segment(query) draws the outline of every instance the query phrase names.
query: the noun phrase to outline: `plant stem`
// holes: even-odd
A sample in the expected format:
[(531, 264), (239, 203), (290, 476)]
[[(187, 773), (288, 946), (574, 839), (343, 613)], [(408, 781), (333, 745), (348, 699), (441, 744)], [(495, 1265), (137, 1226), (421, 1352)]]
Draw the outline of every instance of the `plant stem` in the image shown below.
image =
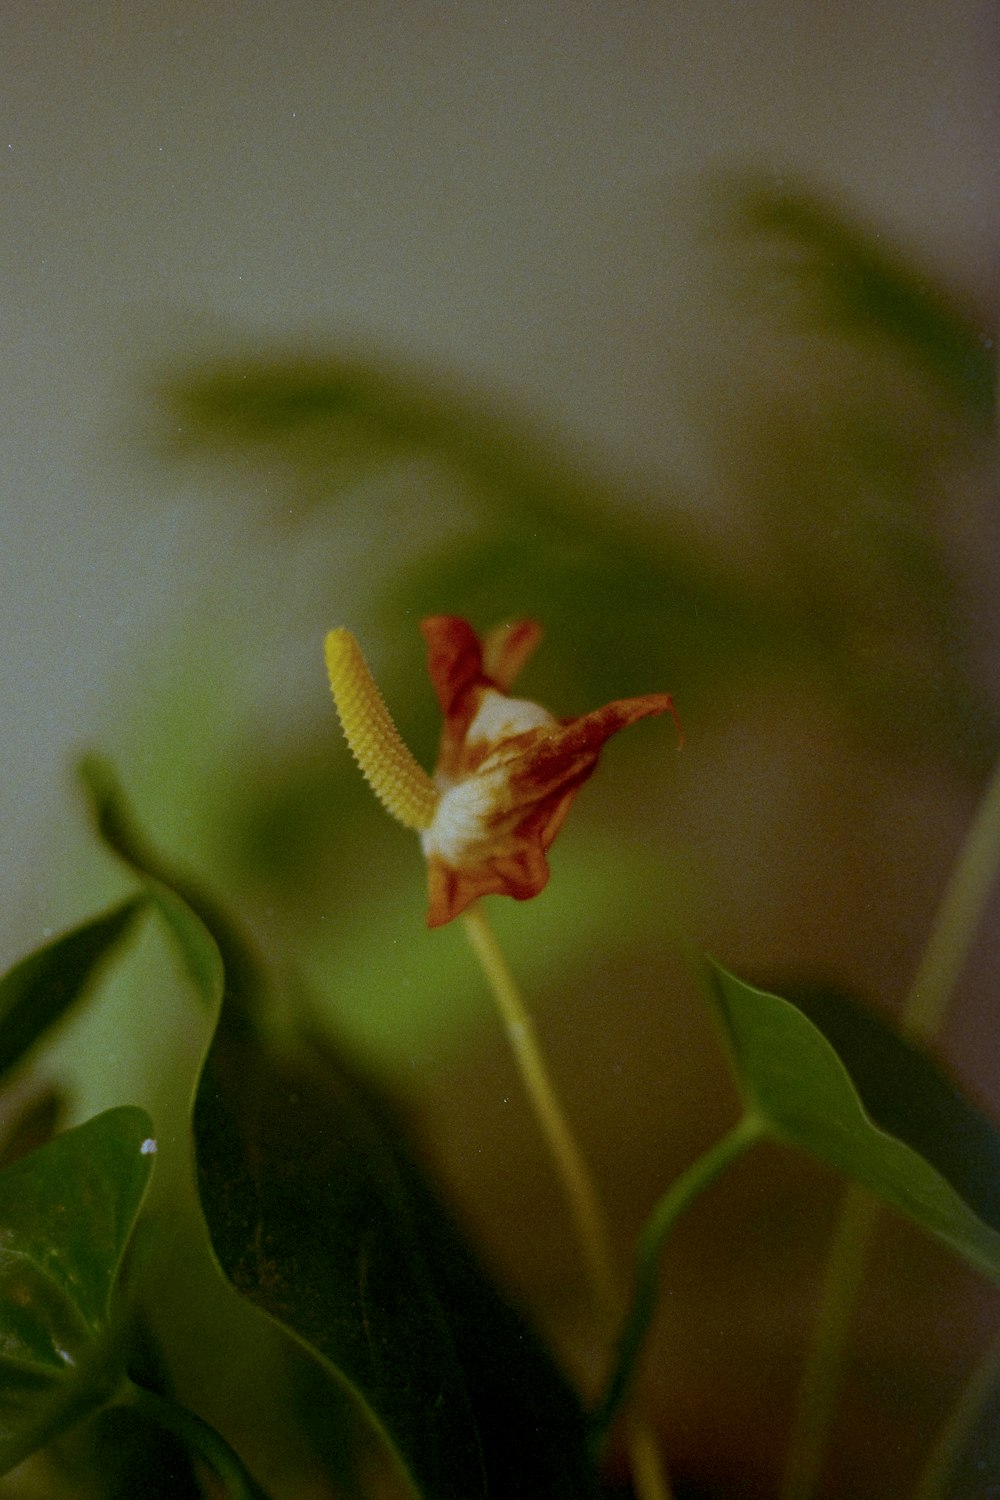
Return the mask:
[(815, 1333), (802, 1375), (794, 1421), (787, 1449), (780, 1500), (811, 1500), (822, 1466), (828, 1432), (838, 1396), (868, 1251), (880, 1206), (871, 1194), (853, 1182), (848, 1184), (825, 1268)]
[(766, 1133), (766, 1128), (756, 1115), (748, 1112), (726, 1135), (692, 1164), (672, 1185), (659, 1201), (645, 1226), (637, 1247), (635, 1283), (631, 1304), (619, 1341), (615, 1366), (606, 1391), (594, 1418), (594, 1439), (597, 1446), (602, 1443), (631, 1385), (648, 1328), (654, 1312), (657, 1296), (660, 1257), (667, 1237), (682, 1215), (723, 1170)]
[[(854, 1185), (849, 1187), (829, 1255), (814, 1340), (806, 1362), (790, 1440), (781, 1500), (811, 1500), (821, 1468), (827, 1435), (841, 1382), (867, 1253), (877, 1218), (878, 1205)], [(1000, 761), (982, 797), (943, 896), (901, 1016), (902, 1030), (927, 1042), (938, 1033), (1000, 867)]]
[(585, 1265), (595, 1312), (604, 1320), (612, 1320), (617, 1312), (618, 1296), (607, 1225), (590, 1173), (563, 1111), (538, 1042), (534, 1025), (480, 902), (466, 910), (463, 918), (467, 933), (497, 1002), (526, 1093), (550, 1152), (572, 1216)]
[[(609, 1230), (591, 1175), (570, 1127), (548, 1072), (530, 1014), (479, 901), (463, 913), (464, 927), (496, 1001), (529, 1102), (550, 1153), (571, 1214), (586, 1270), (593, 1311), (602, 1329), (610, 1329), (622, 1301), (614, 1271)], [(671, 1500), (671, 1492), (652, 1433), (643, 1418), (633, 1413), (625, 1429), (634, 1489), (640, 1500)]]
[(971, 1435), (984, 1404), (1000, 1377), (1000, 1337), (995, 1337), (971, 1375), (934, 1443), (913, 1495), (913, 1500), (945, 1500), (946, 1487), (952, 1481), (955, 1464)]
[(217, 1476), (231, 1500), (268, 1500), (266, 1493), (248, 1472), (237, 1454), (216, 1430), (190, 1410), (167, 1398), (129, 1381), (128, 1398), (131, 1404), (150, 1415), (156, 1422), (176, 1436), (205, 1462)]
[(954, 986), (959, 978), (977, 928), (1000, 869), (1000, 761), (981, 800), (940, 905), (902, 1015), (902, 1026), (911, 1034), (928, 1040), (940, 1031)]

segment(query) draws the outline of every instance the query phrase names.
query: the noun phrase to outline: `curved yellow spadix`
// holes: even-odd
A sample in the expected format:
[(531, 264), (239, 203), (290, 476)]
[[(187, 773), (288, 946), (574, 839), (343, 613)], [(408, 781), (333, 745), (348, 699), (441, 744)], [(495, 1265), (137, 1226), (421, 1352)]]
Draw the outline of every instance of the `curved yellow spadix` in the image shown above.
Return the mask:
[(388, 811), (409, 829), (420, 831), (430, 827), (441, 794), (400, 737), (353, 634), (343, 627), (330, 631), (325, 640), (326, 664), (334, 700), (347, 743), (368, 783)]

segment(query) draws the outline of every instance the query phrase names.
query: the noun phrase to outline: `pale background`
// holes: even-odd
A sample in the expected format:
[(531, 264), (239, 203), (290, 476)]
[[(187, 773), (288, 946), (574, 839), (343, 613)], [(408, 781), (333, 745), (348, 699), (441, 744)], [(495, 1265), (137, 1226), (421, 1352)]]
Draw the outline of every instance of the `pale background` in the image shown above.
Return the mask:
[[(0, 952), (9, 958), (66, 916), (50, 874), (74, 811), (66, 771), (77, 746), (100, 737), (147, 676), (142, 666), (222, 568), (254, 564), (238, 514), (206, 486), (172, 477), (141, 457), (142, 384), (174, 355), (224, 332), (329, 338), (418, 357), (497, 392), (627, 472), (697, 489), (700, 455), (687, 378), (700, 356), (692, 191), (707, 168), (743, 164), (816, 183), (960, 285), (988, 300), (997, 261), (996, 13), (968, 0), (826, 5), (811, 3), (400, 3), (9, 0), (0, 19), (3, 369), (0, 721)], [(279, 620), (287, 576), (259, 589)], [(330, 584), (342, 603), (358, 585), (357, 571)]]

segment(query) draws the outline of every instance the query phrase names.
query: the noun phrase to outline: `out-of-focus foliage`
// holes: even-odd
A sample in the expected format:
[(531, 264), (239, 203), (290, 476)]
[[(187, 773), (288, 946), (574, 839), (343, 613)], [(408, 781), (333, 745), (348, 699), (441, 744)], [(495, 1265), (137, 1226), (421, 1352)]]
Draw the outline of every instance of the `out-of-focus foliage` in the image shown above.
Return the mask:
[[(554, 681), (597, 700), (622, 690), (621, 672), (635, 662), (662, 675), (690, 708), (719, 698), (724, 681), (787, 672), (817, 676), (844, 702), (859, 729), (888, 740), (946, 745), (962, 760), (980, 765), (997, 739), (993, 716), (963, 672), (962, 616), (932, 513), (936, 457), (926, 432), (949, 428), (948, 448), (979, 441), (993, 409), (995, 361), (988, 332), (925, 273), (879, 240), (805, 194), (756, 189), (737, 196), (729, 209), (729, 246), (748, 245), (755, 284), (775, 278), (798, 287), (794, 304), (827, 333), (810, 375), (796, 370), (809, 427), (760, 428), (802, 483), (760, 495), (764, 556), (741, 568), (671, 504), (669, 495), (634, 496), (597, 476), (589, 478), (530, 428), (434, 377), (371, 358), (285, 356), (265, 351), (185, 371), (165, 384), (162, 396), (175, 453), (260, 464), (281, 497), (305, 484), (312, 499), (349, 509), (357, 478), (420, 459), (419, 483), (430, 498), (435, 473), (457, 479), (481, 518), (466, 538), (430, 550), (384, 590), (392, 621), (447, 607), (481, 621), (523, 613), (543, 615), (553, 643), (542, 685)], [(831, 390), (826, 367), (841, 367), (851, 353), (847, 391)], [(907, 672), (911, 628), (920, 624), (921, 670)], [(776, 479), (766, 464), (762, 475), (747, 475), (749, 490)], [(364, 493), (374, 535), (379, 526), (370, 489)]]
[(749, 246), (759, 245), (766, 254), (783, 248), (787, 258), (773, 269), (784, 271), (782, 292), (797, 283), (800, 295), (792, 301), (793, 310), (817, 317), (839, 334), (893, 347), (901, 359), (923, 373), (971, 419), (992, 422), (996, 408), (996, 363), (995, 332), (976, 312), (938, 286), (931, 275), (911, 264), (877, 238), (808, 192), (765, 187), (749, 191), (738, 182), (733, 193), (736, 227), (745, 234)]
[(133, 898), (30, 955), (0, 979), (0, 1076), (8, 1072), (22, 1061), (33, 1045), (83, 998), (89, 985), (93, 984), (102, 964), (107, 961), (131, 929), (145, 903), (142, 898)]

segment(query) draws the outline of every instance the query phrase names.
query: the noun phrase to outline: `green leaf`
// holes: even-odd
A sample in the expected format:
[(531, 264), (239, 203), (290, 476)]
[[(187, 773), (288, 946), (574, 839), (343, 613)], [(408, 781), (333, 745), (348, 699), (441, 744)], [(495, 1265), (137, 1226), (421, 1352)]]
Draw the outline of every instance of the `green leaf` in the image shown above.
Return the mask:
[(219, 1261), (239, 1292), (296, 1332), (351, 1384), (392, 1442), (421, 1496), (546, 1494), (553, 1500), (581, 1500), (595, 1489), (580, 1406), (529, 1329), (494, 1288), (401, 1142), (398, 1124), (367, 1081), (316, 1040), (294, 1060), (277, 1059), (259, 1044), (228, 1030), (224, 1011), (200, 1086), (194, 1117), (200, 1193)]
[(194, 1117), (199, 1193), (217, 1258), (238, 1292), (297, 1335), (350, 1383), (394, 1448), (419, 1493), (431, 1500), (486, 1494), (479, 1443), (459, 1363), (442, 1309), (431, 1290), (398, 1170), (381, 1131), (358, 1090), (302, 1064), (280, 1063), (242, 1029), (225, 1005), (198, 1089)]
[[(199, 915), (184, 900), (189, 884), (181, 881), (172, 892), (171, 927), (184, 955), (214, 948), (214, 961), (187, 964), (206, 1004), (222, 1006), (197, 1090), (193, 1120), (200, 1198), (219, 1267), (238, 1292), (283, 1327), (366, 1413), (425, 1500), (491, 1495), (544, 1494), (555, 1500), (584, 1500), (596, 1492), (583, 1415), (574, 1396), (531, 1331), (494, 1288), (406, 1150), (398, 1123), (375, 1089), (325, 1043), (303, 1040), (293, 1056), (276, 1052), (254, 1024), (263, 979), (233, 923), (198, 889)], [(102, 835), (136, 872), (165, 891), (170, 873), (139, 836), (107, 768), (91, 764), (87, 782), (98, 798)]]
[(187, 1446), (174, 1434), (166, 1430), (153, 1413), (136, 1406), (117, 1403), (98, 1412), (81, 1435), (82, 1454), (74, 1453), (74, 1478), (82, 1491), (81, 1467), (90, 1486), (86, 1491), (100, 1496), (102, 1500), (132, 1500), (141, 1495), (143, 1500), (205, 1500), (205, 1490), (197, 1479)]
[(42, 1444), (107, 1401), (122, 1377), (121, 1352), (112, 1335), (112, 1298), (116, 1280), (150, 1177), (155, 1146), (151, 1119), (141, 1108), (121, 1107), (104, 1113), (65, 1133), (0, 1174), (0, 1472), (5, 1473)]
[(711, 967), (711, 991), (721, 1018), (748, 1111), (763, 1120), (773, 1135), (807, 1151), (845, 1173), (915, 1220), (921, 1227), (940, 1238), (993, 1281), (1000, 1284), (1000, 1231), (983, 1220), (945, 1177), (910, 1142), (903, 1110), (897, 1110), (897, 1134), (891, 1134), (873, 1122), (845, 1064), (820, 1029), (794, 1004), (744, 982), (714, 963)]
[(955, 1189), (984, 1222), (1000, 1230), (1000, 1130), (970, 1102), (926, 1048), (900, 1034), (892, 1024), (849, 995), (826, 985), (807, 984), (782, 987), (782, 996), (798, 1007), (826, 1037), (847, 1069), (867, 1113), (882, 1130), (899, 1137), (923, 1156)]
[[(137, 831), (109, 766), (91, 756), (82, 768), (104, 842), (143, 879), (173, 894), (168, 923), (204, 1002), (218, 1010), (218, 1020), (197, 1087), (193, 1120), (199, 1196), (217, 1263), (236, 1290), (301, 1341), (357, 1397), (426, 1500), (486, 1494), (477, 1437), (443, 1315), (423, 1277), (396, 1174), (375, 1125), (347, 1093), (324, 1114), (310, 1081), (272, 1057), (257, 1036), (251, 1018), (261, 994), (257, 964), (231, 923), (193, 884), (172, 874)], [(215, 950), (214, 962), (201, 961), (206, 945)]]
[(85, 923), (26, 956), (0, 979), (0, 1077), (10, 1071), (49, 1029), (82, 1000), (101, 967), (128, 935), (138, 914), (148, 905), (144, 897), (132, 897), (111, 911)]

